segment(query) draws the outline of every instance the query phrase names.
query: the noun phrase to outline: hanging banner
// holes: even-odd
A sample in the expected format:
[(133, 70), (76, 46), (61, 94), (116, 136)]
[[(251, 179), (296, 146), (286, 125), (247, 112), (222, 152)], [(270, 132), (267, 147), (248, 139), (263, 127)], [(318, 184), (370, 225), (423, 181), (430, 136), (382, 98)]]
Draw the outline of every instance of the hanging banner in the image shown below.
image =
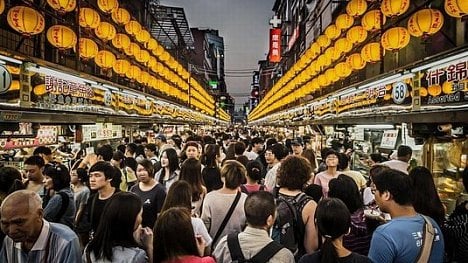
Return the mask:
[(273, 63), (277, 63), (281, 61), (281, 29), (275, 28), (274, 29), (270, 29), (270, 44), (269, 61)]

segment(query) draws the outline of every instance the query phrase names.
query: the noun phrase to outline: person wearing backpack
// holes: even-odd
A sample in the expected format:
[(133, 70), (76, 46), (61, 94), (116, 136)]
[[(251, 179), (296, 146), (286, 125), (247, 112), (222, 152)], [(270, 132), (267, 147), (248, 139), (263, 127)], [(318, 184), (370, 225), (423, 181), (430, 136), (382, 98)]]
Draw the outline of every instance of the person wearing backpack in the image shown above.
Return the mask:
[(241, 186), (241, 190), (242, 192), (247, 194), (259, 191), (268, 191), (268, 189), (266, 189), (265, 185), (257, 183), (262, 179), (262, 166), (260, 162), (253, 160), (255, 161), (249, 161), (246, 166), (247, 171), (246, 180), (246, 184), (242, 184)]
[(247, 226), (243, 232), (230, 234), (222, 238), (214, 250), (213, 255), (218, 263), (229, 262), (248, 262), (263, 263), (268, 262), (272, 263), (276, 262), (281, 263), (295, 262), (293, 253), (269, 237), (269, 231), (275, 220), (276, 209), (275, 202), (273, 195), (266, 191), (258, 191), (249, 195), (245, 201), (244, 208), (246, 216)]
[(44, 169), (44, 186), (47, 190), (48, 194), (46, 200), (46, 204), (44, 208), (44, 219), (50, 222), (60, 223), (66, 225), (72, 229), (73, 229), (76, 209), (74, 201), (74, 195), (71, 189), (69, 172), (66, 166), (55, 162), (51, 162), (46, 165)]
[(279, 187), (273, 191), (276, 197), (277, 211), (277, 216), (272, 231), (272, 238), (280, 243), (291, 251), (297, 260), (303, 255), (311, 253), (318, 249), (318, 236), (314, 221), (314, 216), (317, 203), (310, 197), (305, 194), (302, 189), (311, 176), (311, 166), (308, 160), (300, 156), (290, 155), (283, 160), (278, 171), (278, 181)]

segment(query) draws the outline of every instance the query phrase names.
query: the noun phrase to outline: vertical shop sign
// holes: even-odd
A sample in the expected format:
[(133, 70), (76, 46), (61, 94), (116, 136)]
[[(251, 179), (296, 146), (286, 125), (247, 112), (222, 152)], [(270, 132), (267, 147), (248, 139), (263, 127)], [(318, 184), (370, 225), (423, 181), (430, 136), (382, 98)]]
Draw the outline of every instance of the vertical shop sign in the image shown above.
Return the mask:
[(271, 29), (270, 30), (270, 52), (269, 61), (273, 63), (277, 63), (281, 61), (281, 29), (275, 28)]

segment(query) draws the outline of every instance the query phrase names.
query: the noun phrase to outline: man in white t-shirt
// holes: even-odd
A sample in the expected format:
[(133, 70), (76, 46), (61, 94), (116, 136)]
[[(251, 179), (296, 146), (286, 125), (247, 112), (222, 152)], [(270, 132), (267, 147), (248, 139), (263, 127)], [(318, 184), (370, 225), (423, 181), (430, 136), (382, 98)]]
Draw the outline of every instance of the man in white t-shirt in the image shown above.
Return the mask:
[(259, 153), (261, 153), (263, 149), (264, 140), (260, 137), (253, 137), (251, 141), (251, 147), (252, 145), (251, 151), (245, 151), (244, 154), (249, 160), (254, 160), (258, 157)]
[(400, 145), (397, 151), (397, 155), (396, 159), (391, 160), (381, 163), (393, 169), (398, 170), (406, 174), (408, 174), (409, 161), (411, 160), (412, 154), (412, 149), (408, 146), (404, 145)]

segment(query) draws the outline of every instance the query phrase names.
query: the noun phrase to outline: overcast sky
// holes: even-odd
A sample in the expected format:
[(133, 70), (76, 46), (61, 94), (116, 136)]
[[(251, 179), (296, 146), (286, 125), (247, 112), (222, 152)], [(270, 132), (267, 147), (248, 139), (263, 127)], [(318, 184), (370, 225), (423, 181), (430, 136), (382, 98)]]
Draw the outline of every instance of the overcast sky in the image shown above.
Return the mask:
[[(218, 29), (220, 36), (224, 38), (225, 49), (225, 70), (228, 72), (234, 70), (251, 70), (258, 69), (258, 61), (265, 59), (268, 52), (269, 38), (269, 21), (273, 15), (272, 8), (275, 0), (161, 0), (160, 5), (183, 7), (190, 27), (207, 28)], [(236, 100), (236, 109), (248, 100), (252, 78), (251, 74), (245, 77), (234, 77), (232, 73), (226, 73), (227, 90)], [(247, 74), (234, 74), (244, 76)]]

